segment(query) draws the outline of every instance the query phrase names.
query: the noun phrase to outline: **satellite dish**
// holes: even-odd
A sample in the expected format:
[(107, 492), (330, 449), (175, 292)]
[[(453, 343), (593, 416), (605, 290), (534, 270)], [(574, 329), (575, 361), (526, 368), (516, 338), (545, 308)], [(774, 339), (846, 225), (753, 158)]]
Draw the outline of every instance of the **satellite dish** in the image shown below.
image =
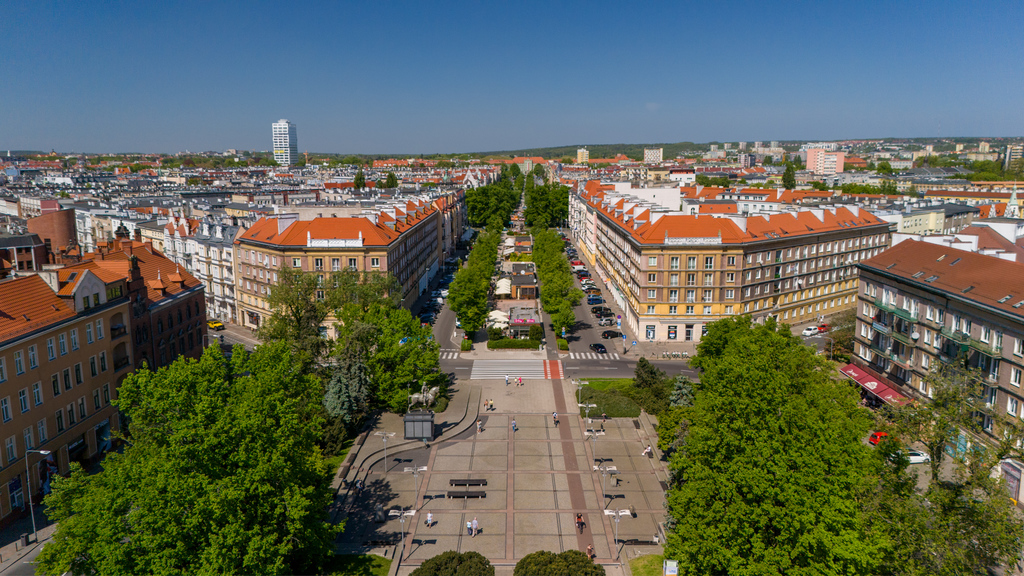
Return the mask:
[(916, 341), (917, 340), (920, 338), (920, 334), (916, 331), (911, 334), (911, 338)]

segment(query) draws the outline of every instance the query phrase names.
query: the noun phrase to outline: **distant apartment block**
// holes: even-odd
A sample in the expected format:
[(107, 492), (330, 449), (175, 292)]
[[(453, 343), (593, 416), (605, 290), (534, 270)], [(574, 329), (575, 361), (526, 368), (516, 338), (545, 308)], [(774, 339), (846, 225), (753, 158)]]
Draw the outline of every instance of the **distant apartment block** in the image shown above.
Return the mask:
[(577, 149), (576, 158), (576, 164), (585, 164), (589, 162), (590, 154), (589, 156), (589, 151), (586, 147), (582, 147)]
[(282, 119), (272, 125), (273, 148), (274, 159), (277, 163), (283, 166), (289, 166), (295, 164), (298, 160), (297, 134), (296, 125), (286, 119)]
[(813, 148), (807, 150), (807, 159), (806, 163), (807, 169), (815, 174), (822, 175), (831, 175), (842, 173), (844, 169), (845, 152), (830, 151), (823, 148)]
[(1020, 144), (1012, 144), (1006, 146), (1004, 158), (1004, 170), (1009, 170), (1012, 163), (1024, 157), (1024, 145)]
[(645, 148), (643, 158), (644, 163), (661, 163), (663, 160), (663, 148)]

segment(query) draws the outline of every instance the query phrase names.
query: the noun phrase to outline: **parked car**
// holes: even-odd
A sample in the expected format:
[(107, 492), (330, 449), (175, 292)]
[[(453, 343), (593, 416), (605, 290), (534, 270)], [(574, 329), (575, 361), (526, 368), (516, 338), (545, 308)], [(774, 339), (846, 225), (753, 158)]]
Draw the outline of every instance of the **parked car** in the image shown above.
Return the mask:
[(819, 333), (825, 333), (829, 331), (830, 329), (830, 325), (826, 323), (821, 323), (823, 324), (819, 324), (817, 328)]
[(601, 337), (604, 339), (613, 339), (621, 337), (621, 333), (617, 331), (611, 330), (607, 330), (601, 333)]
[(570, 263), (574, 266), (583, 266), (583, 264), (581, 260), (577, 259), (573, 259)]
[(801, 333), (802, 336), (807, 337), (813, 336), (819, 333), (819, 327), (811, 326), (804, 329)]
[(877, 431), (872, 433), (868, 439), (869, 443), (877, 446), (879, 442), (889, 437), (889, 433), (882, 431)]
[(611, 312), (610, 308), (609, 308), (605, 306), (595, 306), (591, 308), (591, 312), (595, 314), (599, 313), (600, 312)]
[(603, 354), (608, 353), (604, 345), (599, 343), (595, 343), (590, 345), (590, 349), (597, 353)]
[(603, 304), (604, 300), (600, 297), (596, 296), (593, 297), (589, 297), (587, 301), (588, 306), (589, 305), (596, 305)]
[(904, 452), (908, 459), (910, 464), (922, 464), (930, 462), (930, 457), (927, 453), (917, 450), (909, 449)]
[(425, 313), (420, 316), (421, 324), (433, 324), (434, 320), (434, 313)]
[(600, 295), (602, 294), (601, 290), (596, 288), (585, 288), (584, 290), (587, 295)]
[(615, 316), (614, 312), (608, 311), (600, 311), (594, 314), (595, 317), (599, 319), (606, 318), (614, 318)]
[(600, 318), (597, 325), (602, 327), (611, 326), (615, 324), (615, 319), (609, 316), (610, 317)]
[(225, 325), (219, 320), (212, 319), (207, 321), (208, 328), (213, 330), (220, 331), (225, 329)]

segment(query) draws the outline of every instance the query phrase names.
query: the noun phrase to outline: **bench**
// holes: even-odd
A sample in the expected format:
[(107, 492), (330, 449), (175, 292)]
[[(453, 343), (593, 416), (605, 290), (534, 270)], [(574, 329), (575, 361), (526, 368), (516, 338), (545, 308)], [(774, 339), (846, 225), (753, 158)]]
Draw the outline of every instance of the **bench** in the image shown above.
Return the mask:
[(447, 498), (486, 498), (486, 492), (484, 491), (447, 491)]
[(450, 486), (487, 486), (487, 479), (449, 479)]
[(660, 544), (654, 540), (643, 540), (633, 538), (635, 539), (628, 539), (621, 541), (625, 545), (634, 545), (632, 546), (645, 545), (654, 546)]

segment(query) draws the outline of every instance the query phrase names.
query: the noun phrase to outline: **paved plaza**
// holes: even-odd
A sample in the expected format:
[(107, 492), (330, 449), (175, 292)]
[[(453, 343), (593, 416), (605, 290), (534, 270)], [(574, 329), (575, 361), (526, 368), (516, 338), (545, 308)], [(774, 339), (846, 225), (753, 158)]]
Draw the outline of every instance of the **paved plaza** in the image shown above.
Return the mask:
[[(363, 478), (363, 493), (349, 491), (342, 505), (349, 522), (340, 540), (339, 552), (371, 551), (403, 558), (400, 574), (406, 573), (424, 560), (448, 550), (480, 552), (498, 566), (509, 566), (533, 551), (584, 550), (592, 544), (599, 563), (616, 564), (615, 519), (603, 512), (607, 509), (636, 511), (620, 516), (618, 540), (653, 541), (665, 511), (665, 463), (642, 455), (645, 446), (656, 443), (652, 429), (631, 418), (595, 421), (596, 445), (584, 419), (575, 414), (575, 398), (561, 380), (524, 379), (523, 386), (507, 385), (503, 379), (473, 380), (481, 401), (466, 414), (467, 421), (481, 420), (480, 433), (475, 425), (430, 444), (372, 459), (363, 470), (351, 472), (350, 479)], [(486, 480), (486, 486), (450, 486), (451, 479)], [(448, 493), (484, 491), (483, 498), (448, 498)], [(586, 526), (581, 534), (574, 524), (575, 513), (582, 513)], [(480, 532), (471, 537), (465, 525), (476, 518)], [(372, 435), (363, 450), (377, 450)], [(484, 410), (484, 400), (493, 400), (495, 410)], [(427, 512), (433, 515), (434, 524), (425, 526)], [(559, 425), (553, 423), (552, 412), (559, 412)], [(428, 469), (415, 476), (410, 471), (422, 467)], [(383, 523), (375, 513), (377, 506), (383, 511)], [(470, 385), (463, 383), (461, 393), (469, 393)], [(400, 510), (415, 511), (404, 517)]]

